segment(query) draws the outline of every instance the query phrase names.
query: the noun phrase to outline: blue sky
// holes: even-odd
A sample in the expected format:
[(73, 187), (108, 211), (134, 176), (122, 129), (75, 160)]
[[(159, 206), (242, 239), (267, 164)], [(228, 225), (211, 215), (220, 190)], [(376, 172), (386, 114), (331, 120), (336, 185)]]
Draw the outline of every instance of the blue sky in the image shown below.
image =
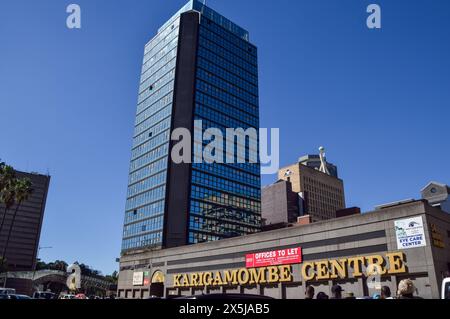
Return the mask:
[[(316, 152), (320, 145), (327, 147), (329, 160), (339, 166), (340, 176), (344, 179), (348, 206), (359, 206), (368, 211), (378, 204), (420, 196), (419, 191), (430, 179), (450, 184), (448, 122), (450, 115), (450, 2), (445, 0), (340, 0), (267, 1), (263, 0), (208, 0), (210, 6), (250, 31), (251, 39), (259, 48), (261, 127), (281, 128), (281, 166), (293, 163), (303, 154)], [(63, 259), (69, 262), (80, 260), (108, 274), (116, 269), (115, 257), (119, 257), (133, 125), (144, 44), (156, 33), (157, 28), (184, 4), (184, 0), (74, 0), (8, 1), (4, 0), (0, 12), (0, 157), (18, 169), (52, 174), (40, 245), (54, 247), (40, 252), (43, 260)], [(70, 30), (65, 27), (66, 7), (71, 3), (80, 4), (82, 11), (82, 30)], [(369, 30), (366, 26), (366, 6), (371, 3), (380, 4), (382, 9), (382, 30)], [(264, 185), (274, 181), (274, 176), (264, 176)]]

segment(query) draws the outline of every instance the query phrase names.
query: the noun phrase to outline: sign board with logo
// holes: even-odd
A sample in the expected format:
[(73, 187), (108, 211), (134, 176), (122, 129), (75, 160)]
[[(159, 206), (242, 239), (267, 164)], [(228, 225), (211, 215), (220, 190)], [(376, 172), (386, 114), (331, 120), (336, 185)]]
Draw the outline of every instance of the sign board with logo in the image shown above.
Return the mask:
[(246, 268), (257, 268), (262, 267), (283, 265), (298, 264), (302, 263), (302, 250), (299, 246), (298, 248), (294, 248), (265, 252), (250, 254), (246, 255)]
[(424, 229), (422, 217), (414, 217), (416, 218), (411, 218), (395, 221), (395, 228), (397, 241), (397, 245), (398, 249), (406, 249), (422, 247), (426, 247), (426, 242)]
[(133, 275), (133, 286), (143, 286), (144, 282), (144, 272), (134, 272)]

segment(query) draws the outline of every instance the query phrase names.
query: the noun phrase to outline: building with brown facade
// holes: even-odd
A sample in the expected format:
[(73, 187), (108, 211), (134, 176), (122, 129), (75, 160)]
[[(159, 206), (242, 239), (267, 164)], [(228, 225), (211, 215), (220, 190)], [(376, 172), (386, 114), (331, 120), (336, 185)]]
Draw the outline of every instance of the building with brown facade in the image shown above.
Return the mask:
[[(5, 217), (5, 208), (3, 204), (0, 204), (0, 220), (4, 220), (3, 226), (0, 230), (0, 255), (4, 253), (6, 258), (8, 271), (27, 271), (34, 270), (36, 263), (36, 259), (38, 252), (39, 242), (50, 180), (50, 176), (32, 173), (16, 172), (16, 178), (27, 178), (31, 180), (33, 191), (29, 199), (21, 204), (18, 208), (15, 218), (13, 218), (16, 206), (11, 207), (7, 212)], [(11, 236), (8, 244), (6, 248), (7, 237), (11, 229)]]
[(284, 180), (280, 180), (273, 184), (262, 188), (262, 212), (263, 226), (267, 226), (272, 225), (279, 224), (296, 223), (299, 216), (299, 195), (295, 192), (292, 191), (292, 184), (289, 182)]
[(336, 211), (346, 208), (345, 200), (344, 185), (343, 180), (333, 176), (316, 168), (304, 164), (304, 162), (299, 162), (279, 170), (278, 179), (289, 181), (292, 185), (292, 191), (298, 193), (301, 200), (300, 206), (303, 210), (299, 215), (310, 215), (313, 222), (322, 220), (331, 219), (336, 217)]

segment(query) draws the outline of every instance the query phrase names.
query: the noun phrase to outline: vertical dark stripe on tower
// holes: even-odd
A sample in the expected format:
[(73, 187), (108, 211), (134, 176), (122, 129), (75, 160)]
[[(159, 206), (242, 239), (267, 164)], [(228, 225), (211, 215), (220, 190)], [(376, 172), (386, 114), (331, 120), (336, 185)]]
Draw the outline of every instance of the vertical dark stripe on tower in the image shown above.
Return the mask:
[[(192, 11), (181, 14), (178, 47), (174, 92), (174, 99), (172, 113), (172, 131), (178, 128), (187, 128), (191, 133), (191, 140), (193, 143), (196, 70), (199, 24), (199, 13)], [(166, 191), (165, 223), (163, 239), (163, 247), (168, 248), (181, 246), (187, 244), (188, 215), (190, 200), (191, 168), (192, 164), (175, 164), (171, 159), (171, 152), (175, 142), (171, 142), (170, 147), (168, 170), (168, 179)]]

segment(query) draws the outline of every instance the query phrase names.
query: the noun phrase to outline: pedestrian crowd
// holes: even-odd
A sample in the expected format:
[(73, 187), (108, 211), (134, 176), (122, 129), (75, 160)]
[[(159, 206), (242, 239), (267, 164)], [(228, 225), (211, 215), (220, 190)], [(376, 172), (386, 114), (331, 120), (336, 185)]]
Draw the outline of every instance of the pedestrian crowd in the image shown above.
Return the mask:
[[(401, 280), (398, 286), (397, 293), (393, 296), (389, 287), (387, 286), (382, 286), (380, 292), (373, 295), (372, 297), (364, 298), (362, 299), (422, 299), (417, 294), (417, 290), (412, 280), (408, 279), (403, 279), (405, 280)], [(306, 287), (305, 295), (305, 299), (346, 299), (357, 299), (353, 292), (344, 292), (344, 289), (339, 285), (334, 285), (331, 289), (331, 296), (328, 296), (326, 293), (322, 292), (315, 294), (315, 290), (313, 286)]]

